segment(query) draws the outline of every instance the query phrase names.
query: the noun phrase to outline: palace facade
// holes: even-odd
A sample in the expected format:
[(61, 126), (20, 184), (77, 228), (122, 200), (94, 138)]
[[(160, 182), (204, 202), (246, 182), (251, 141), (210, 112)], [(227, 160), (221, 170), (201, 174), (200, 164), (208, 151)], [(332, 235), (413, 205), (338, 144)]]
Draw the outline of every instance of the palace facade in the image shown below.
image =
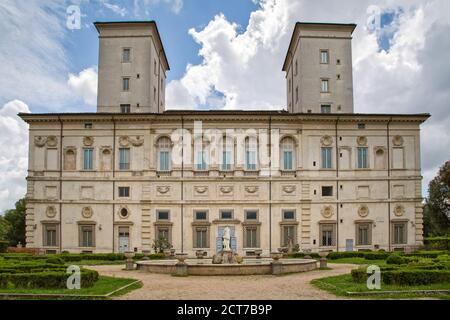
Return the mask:
[(223, 229), (230, 226), (232, 248), (244, 256), (250, 256), (260, 249), (266, 255), (288, 245), (297, 245), (302, 250), (403, 250), (421, 245), (423, 240), (420, 146), (420, 125), (428, 118), (428, 114), (354, 114), (351, 43), (352, 33), (356, 26), (351, 24), (296, 23), (284, 64), (286, 79), (287, 111), (191, 111), (165, 110), (165, 81), (169, 65), (155, 21), (96, 23), (100, 44), (99, 62), (98, 105), (95, 113), (19, 114), (29, 125), (29, 159), (26, 230), (27, 247), (43, 249), (47, 252), (120, 252), (149, 250), (157, 239), (166, 238), (177, 251), (193, 255), (199, 250), (210, 256), (221, 250)]

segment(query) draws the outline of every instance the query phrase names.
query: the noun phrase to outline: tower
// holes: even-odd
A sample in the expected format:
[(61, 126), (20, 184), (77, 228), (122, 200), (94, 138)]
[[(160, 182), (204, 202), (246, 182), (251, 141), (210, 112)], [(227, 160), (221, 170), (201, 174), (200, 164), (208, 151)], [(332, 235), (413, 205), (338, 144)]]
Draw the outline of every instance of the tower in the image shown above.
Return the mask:
[(165, 91), (166, 71), (170, 70), (158, 30), (155, 21), (138, 21), (136, 22), (98, 22), (94, 24), (99, 34), (98, 93), (98, 99), (97, 112), (137, 113), (141, 112), (150, 113), (162, 113), (165, 108)]
[(354, 113), (353, 98), (352, 55), (351, 40), (356, 24), (305, 23), (297, 22), (295, 27), (284, 64), (283, 69), (286, 73), (288, 111), (294, 113)]

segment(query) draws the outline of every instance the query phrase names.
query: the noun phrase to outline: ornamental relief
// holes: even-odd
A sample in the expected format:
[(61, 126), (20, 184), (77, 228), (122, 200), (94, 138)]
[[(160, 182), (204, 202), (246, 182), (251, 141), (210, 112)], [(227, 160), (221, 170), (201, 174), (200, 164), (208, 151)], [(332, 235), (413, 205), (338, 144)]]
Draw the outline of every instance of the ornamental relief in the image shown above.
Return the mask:
[(396, 146), (402, 146), (404, 142), (404, 141), (403, 137), (402, 137), (398, 135), (396, 136), (394, 136), (392, 141), (395, 147)]
[(246, 192), (250, 194), (254, 194), (258, 192), (259, 188), (258, 186), (246, 186), (245, 189)]
[(296, 190), (296, 186), (294, 185), (286, 185), (282, 187), (283, 192), (287, 194), (291, 194), (295, 192)]
[(357, 137), (357, 145), (360, 146), (367, 146), (367, 137), (363, 136), (359, 136), (361, 137)]
[(92, 217), (93, 215), (93, 211), (91, 207), (84, 207), (82, 210), (82, 217), (88, 219)]
[(94, 138), (92, 137), (85, 137), (84, 136), (83, 141), (84, 146), (90, 147), (91, 146), (94, 144)]
[(194, 187), (195, 192), (198, 194), (205, 194), (207, 192), (208, 188), (207, 186), (198, 186)]
[(405, 208), (401, 205), (397, 205), (396, 207), (395, 205), (394, 212), (395, 216), (400, 217), (404, 215), (405, 213)]
[(229, 194), (233, 192), (233, 186), (221, 186), (219, 189), (222, 194)]
[(331, 146), (333, 142), (333, 138), (331, 136), (325, 135), (327, 136), (323, 136), (320, 141), (322, 146)]
[(158, 186), (156, 189), (159, 194), (167, 194), (170, 190), (170, 186)]
[(367, 205), (361, 205), (358, 210), (358, 215), (362, 218), (367, 217), (369, 213), (369, 209)]
[(57, 138), (54, 136), (42, 137), (44, 136), (36, 136), (34, 139), (34, 143), (36, 146), (40, 148), (45, 146), (46, 145), (49, 147), (56, 147), (58, 142)]
[(57, 212), (55, 207), (53, 206), (49, 206), (48, 208), (47, 206), (46, 212), (46, 216), (49, 218), (54, 218), (56, 216)]
[(142, 146), (144, 144), (144, 140), (143, 137), (139, 136), (137, 136), (134, 138), (127, 136), (122, 136), (120, 137), (119, 138), (119, 145), (122, 147), (126, 147), (130, 146), (130, 143), (133, 146), (138, 147)]
[(327, 219), (331, 218), (333, 214), (333, 207), (328, 205), (329, 206), (324, 206), (321, 211), (322, 216)]

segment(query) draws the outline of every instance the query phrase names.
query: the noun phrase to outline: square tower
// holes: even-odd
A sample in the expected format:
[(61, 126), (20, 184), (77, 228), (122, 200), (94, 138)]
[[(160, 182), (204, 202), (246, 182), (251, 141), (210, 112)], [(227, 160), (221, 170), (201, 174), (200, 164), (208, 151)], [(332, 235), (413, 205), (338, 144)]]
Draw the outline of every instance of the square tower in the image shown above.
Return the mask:
[(282, 70), (286, 72), (287, 94), (287, 103), (288, 111), (294, 113), (354, 113), (353, 96), (352, 55), (351, 39), (356, 24), (312, 23), (303, 23), (297, 22), (295, 27), (284, 64)]
[(165, 93), (166, 71), (170, 70), (168, 62), (155, 21), (137, 21), (135, 22), (98, 22), (94, 24), (99, 34), (98, 93), (98, 99), (97, 112), (138, 113), (162, 113), (165, 109)]

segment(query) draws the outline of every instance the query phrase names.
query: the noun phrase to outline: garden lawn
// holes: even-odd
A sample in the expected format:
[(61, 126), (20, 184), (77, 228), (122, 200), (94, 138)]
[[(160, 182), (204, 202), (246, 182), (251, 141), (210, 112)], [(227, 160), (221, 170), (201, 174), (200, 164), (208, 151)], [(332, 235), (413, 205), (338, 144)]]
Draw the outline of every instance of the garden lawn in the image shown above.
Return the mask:
[(328, 263), (338, 263), (349, 264), (366, 265), (370, 265), (385, 266), (386, 264), (386, 260), (368, 260), (364, 258), (360, 257), (355, 257), (351, 258), (342, 258), (333, 260), (329, 259), (328, 258)]
[[(103, 276), (100, 276), (98, 281), (92, 287), (88, 288), (81, 288), (80, 290), (58, 289), (24, 289), (14, 288), (0, 289), (0, 293), (23, 294), (60, 294), (77, 296), (78, 295), (104, 295), (108, 294), (112, 292), (136, 281), (135, 279), (119, 278)], [(133, 290), (140, 288), (142, 285), (141, 283), (137, 283), (125, 289), (118, 292), (112, 296), (122, 295)]]
[[(417, 298), (422, 298), (426, 297), (444, 299), (450, 299), (450, 294), (440, 294), (418, 293), (408, 293), (407, 290), (450, 290), (450, 283), (440, 283), (427, 285), (413, 286), (402, 286), (381, 284), (381, 290), (369, 290), (366, 285), (366, 283), (355, 283), (350, 274), (346, 275), (336, 276), (313, 280), (311, 284), (321, 289), (340, 296), (369, 299), (394, 299)], [(368, 292), (371, 291), (404, 291), (390, 294), (366, 295), (351, 295), (346, 292)]]

